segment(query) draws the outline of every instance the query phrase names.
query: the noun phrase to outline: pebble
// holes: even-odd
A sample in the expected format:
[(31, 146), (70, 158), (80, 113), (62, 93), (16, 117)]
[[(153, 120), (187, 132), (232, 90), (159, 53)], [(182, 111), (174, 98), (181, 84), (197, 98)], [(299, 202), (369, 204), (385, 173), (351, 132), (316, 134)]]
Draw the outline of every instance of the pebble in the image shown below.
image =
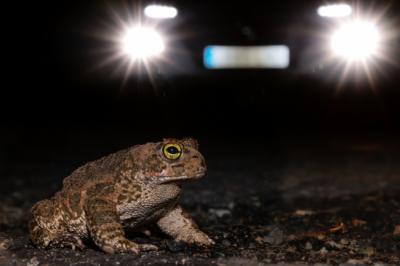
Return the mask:
[(215, 215), (219, 218), (221, 218), (226, 215), (231, 215), (231, 211), (228, 209), (209, 209), (209, 211), (210, 213)]
[(306, 250), (312, 250), (313, 247), (311, 243), (310, 242), (306, 242), (305, 247)]
[(231, 242), (227, 240), (223, 240), (222, 243), (224, 246), (231, 246)]
[(327, 244), (334, 248), (341, 249), (342, 249), (344, 248), (343, 244), (338, 243), (332, 240), (331, 240), (327, 242)]
[(274, 227), (270, 233), (266, 236), (264, 237), (263, 241), (272, 245), (278, 245), (282, 244), (282, 243), (284, 239), (284, 235), (282, 230), (277, 227)]
[(372, 247), (366, 247), (365, 249), (361, 249), (360, 251), (363, 255), (364, 254), (368, 256), (371, 256), (375, 254), (375, 249)]
[(396, 225), (394, 230), (393, 235), (398, 236), (400, 236), (400, 225)]
[(382, 262), (376, 262), (372, 265), (375, 266), (386, 266), (388, 265)]
[(296, 216), (309, 216), (315, 214), (315, 212), (311, 210), (303, 210), (299, 209), (301, 210), (296, 210), (294, 214)]
[(338, 266), (342, 266), (357, 265), (366, 265), (368, 261), (367, 261), (364, 259), (349, 259), (346, 263), (342, 263)]
[(38, 261), (37, 257), (33, 257), (27, 262), (27, 266), (37, 266), (39, 265), (39, 261)]
[(255, 239), (255, 241), (259, 244), (263, 244), (264, 242), (262, 237), (261, 236), (257, 236)]
[(353, 219), (352, 221), (352, 225), (355, 227), (357, 227), (365, 225), (367, 222), (363, 220), (359, 219)]
[(322, 247), (319, 252), (320, 252), (321, 255), (325, 255), (329, 252), (328, 251), (325, 247)]
[(4, 251), (8, 249), (11, 245), (11, 240), (7, 239), (0, 239), (0, 251)]

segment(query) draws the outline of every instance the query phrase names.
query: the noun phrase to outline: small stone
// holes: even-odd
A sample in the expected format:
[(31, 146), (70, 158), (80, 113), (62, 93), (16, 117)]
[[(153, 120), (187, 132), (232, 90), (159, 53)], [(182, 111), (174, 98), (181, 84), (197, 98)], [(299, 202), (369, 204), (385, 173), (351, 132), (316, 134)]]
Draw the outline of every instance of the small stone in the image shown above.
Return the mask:
[(38, 261), (37, 257), (33, 257), (27, 262), (27, 266), (37, 266), (39, 265), (39, 261)]
[(314, 214), (315, 212), (311, 210), (296, 210), (294, 213), (295, 216), (309, 216)]
[(259, 244), (263, 244), (264, 242), (262, 237), (261, 236), (257, 236), (255, 239), (255, 241)]
[(346, 265), (344, 266), (353, 265), (366, 265), (368, 261), (367, 261), (364, 259), (350, 259), (344, 264), (340, 264), (340, 266)]
[(6, 239), (1, 239), (0, 237), (0, 251), (4, 251), (8, 249), (9, 249), (9, 246), (10, 248), (12, 242), (10, 241), (12, 240)]
[(342, 232), (346, 231), (346, 226), (342, 221), (341, 223), (329, 229), (330, 232), (333, 233), (340, 232), (338, 231)]
[(363, 220), (359, 219), (353, 219), (352, 221), (352, 225), (355, 227), (357, 227), (365, 225), (367, 222)]
[(231, 246), (231, 244), (228, 240), (224, 240), (223, 239), (222, 244), (227, 247), (230, 246)]
[(327, 242), (327, 244), (334, 248), (341, 249), (343, 249), (343, 245), (332, 240), (331, 240)]
[(219, 218), (221, 218), (226, 215), (231, 215), (231, 211), (228, 209), (211, 209), (213, 208), (209, 209), (209, 211), (210, 213), (215, 215)]
[(328, 251), (325, 247), (322, 247), (319, 252), (320, 252), (321, 255), (325, 255), (329, 252)]
[(284, 238), (284, 235), (282, 230), (277, 227), (274, 227), (272, 231), (266, 236), (263, 239), (263, 241), (272, 245), (279, 245), (283, 242)]
[(306, 242), (305, 247), (306, 250), (312, 250), (313, 247), (311, 243), (310, 242)]
[(376, 262), (372, 265), (375, 266), (385, 266), (386, 264), (382, 262)]
[(400, 236), (400, 225), (396, 225), (394, 231), (393, 230), (393, 235), (398, 236)]
[(366, 255), (370, 257), (371, 256), (375, 254), (375, 249), (372, 247), (365, 247), (367, 248), (363, 249), (360, 251), (361, 253)]
[(254, 203), (253, 201), (253, 205), (256, 207), (260, 207), (261, 205), (262, 204), (258, 201), (255, 201)]
[(151, 231), (147, 229), (143, 230), (142, 233), (148, 237), (152, 236), (151, 235)]
[(251, 197), (251, 198), (253, 205), (253, 206), (258, 207), (262, 206), (261, 205), (261, 202), (260, 202), (258, 197), (255, 196)]

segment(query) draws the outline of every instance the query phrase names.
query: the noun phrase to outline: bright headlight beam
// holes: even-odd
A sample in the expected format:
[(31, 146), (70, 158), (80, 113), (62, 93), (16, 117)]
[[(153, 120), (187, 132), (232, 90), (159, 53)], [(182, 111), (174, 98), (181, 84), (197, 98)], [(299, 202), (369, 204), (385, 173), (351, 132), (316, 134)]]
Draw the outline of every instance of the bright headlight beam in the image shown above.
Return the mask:
[(133, 60), (138, 59), (144, 59), (161, 54), (165, 48), (163, 40), (160, 34), (151, 28), (143, 27), (135, 27), (127, 29), (123, 37), (122, 42), (122, 49), (123, 53), (131, 57)]
[(145, 15), (150, 18), (159, 19), (171, 19), (176, 17), (178, 13), (178, 9), (172, 6), (162, 5), (149, 5), (145, 7), (144, 12)]
[(337, 17), (344, 17), (348, 16), (352, 14), (352, 8), (350, 5), (342, 3), (343, 4), (335, 4), (320, 6), (317, 10), (318, 15), (322, 17), (334, 18)]
[(332, 36), (331, 43), (331, 47), (335, 55), (340, 56), (347, 59), (351, 61), (360, 60), (364, 60), (376, 54), (380, 38), (378, 28), (373, 23), (365, 21), (354, 21), (349, 23), (343, 24)]

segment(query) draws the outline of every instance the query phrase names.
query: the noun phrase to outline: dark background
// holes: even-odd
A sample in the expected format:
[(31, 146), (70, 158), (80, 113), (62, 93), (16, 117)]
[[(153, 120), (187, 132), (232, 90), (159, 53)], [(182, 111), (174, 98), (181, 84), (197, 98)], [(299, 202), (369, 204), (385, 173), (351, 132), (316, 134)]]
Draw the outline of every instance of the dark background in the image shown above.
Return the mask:
[[(100, 68), (96, 66), (110, 54), (102, 52), (110, 44), (94, 36), (96, 32), (114, 34), (111, 29), (115, 28), (109, 12), (110, 7), (121, 12), (123, 18), (129, 17), (143, 2), (134, 4), (128, 1), (34, 2), (21, 1), (5, 7), (2, 30), (2, 41), (6, 46), (2, 52), (1, 126), (0, 139), (3, 170), (10, 172), (22, 161), (42, 160), (46, 162), (55, 161), (69, 153), (83, 155), (74, 164), (138, 143), (158, 140), (164, 137), (179, 137), (190, 136), (198, 138), (205, 152), (212, 153), (216, 150), (236, 151), (237, 155), (259, 151), (278, 153), (284, 148), (297, 145), (307, 149), (332, 147), (373, 146), (396, 146), (399, 127), (400, 101), (398, 66), (398, 35), (394, 34), (390, 41), (390, 56), (394, 64), (383, 63), (372, 70), (375, 84), (369, 84), (363, 74), (339, 84), (341, 66), (335, 71), (328, 68), (310, 73), (303, 70), (304, 65), (299, 54), (308, 49), (307, 44), (318, 41), (322, 25), (315, 16), (315, 8), (319, 2), (280, 1), (262, 4), (252, 1), (239, 3), (175, 2), (181, 10), (179, 21), (169, 28), (176, 44), (190, 57), (194, 71), (186, 76), (168, 76), (155, 72), (153, 83), (146, 77), (139, 77), (134, 73), (124, 81), (123, 75), (114, 72), (119, 62)], [(290, 70), (220, 71), (208, 71), (201, 68), (201, 51), (205, 44), (288, 43), (294, 53)], [(395, 33), (398, 19), (398, 3), (390, 2), (368, 2), (367, 9), (380, 10), (388, 3), (390, 7), (382, 20)], [(251, 28), (253, 36), (244, 36), (241, 32), (245, 26)]]

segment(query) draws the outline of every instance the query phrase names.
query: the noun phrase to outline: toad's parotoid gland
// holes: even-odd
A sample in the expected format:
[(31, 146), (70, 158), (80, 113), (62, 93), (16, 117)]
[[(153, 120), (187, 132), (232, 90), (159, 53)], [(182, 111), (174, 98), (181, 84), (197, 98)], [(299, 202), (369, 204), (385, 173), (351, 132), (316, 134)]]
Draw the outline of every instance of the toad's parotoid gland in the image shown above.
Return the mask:
[(69, 176), (64, 179), (62, 190), (56, 193), (52, 198), (43, 200), (35, 204), (32, 209), (32, 216), (29, 226), (31, 240), (38, 248), (59, 247), (84, 248), (84, 240), (91, 239), (99, 248), (108, 253), (129, 252), (138, 254), (142, 251), (157, 250), (156, 246), (148, 244), (139, 244), (129, 240), (125, 236), (124, 228), (138, 229), (143, 226), (154, 222), (162, 231), (176, 240), (203, 246), (211, 246), (214, 242), (205, 233), (198, 229), (197, 225), (178, 203), (181, 192), (181, 185), (184, 181), (196, 179), (204, 176), (206, 169), (205, 160), (198, 150), (198, 145), (195, 139), (164, 139), (164, 141), (135, 146), (115, 153), (84, 165), (76, 170)]

